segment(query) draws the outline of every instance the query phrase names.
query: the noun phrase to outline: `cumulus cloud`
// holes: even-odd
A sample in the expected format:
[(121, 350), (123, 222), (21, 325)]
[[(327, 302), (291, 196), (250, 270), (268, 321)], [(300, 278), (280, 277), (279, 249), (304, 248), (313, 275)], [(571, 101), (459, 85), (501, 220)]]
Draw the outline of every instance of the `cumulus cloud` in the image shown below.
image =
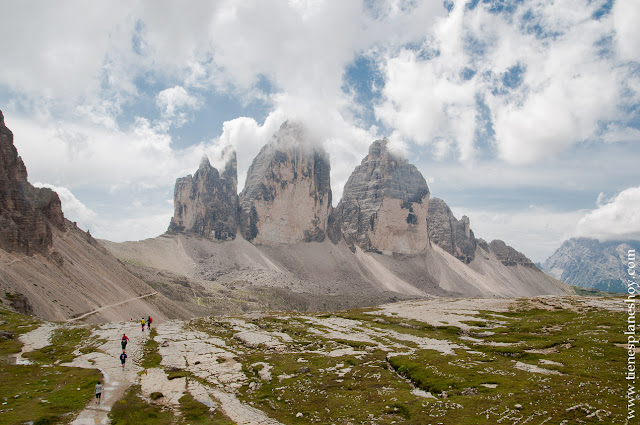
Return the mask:
[[(482, 2), (470, 9), (464, 2), (456, 2), (448, 16), (439, 18), (432, 32), (426, 32), (419, 49), (402, 48), (388, 57), (382, 64), (387, 79), (383, 92), (383, 101), (376, 108), (376, 116), (392, 128), (395, 135), (422, 144), (432, 145), (435, 154), (444, 157), (452, 151), (463, 161), (473, 160), (488, 119), (493, 134), (489, 134), (499, 158), (513, 164), (529, 163), (549, 158), (584, 141), (638, 141), (636, 130), (631, 127), (625, 108), (638, 102), (638, 77), (634, 66), (629, 64), (638, 39), (630, 30), (632, 18), (640, 9), (635, 2), (617, 2), (613, 16), (606, 14), (595, 20), (594, 15), (602, 5), (598, 2), (559, 2), (522, 3), (513, 13), (497, 14)], [(602, 129), (602, 123), (613, 123), (610, 129)], [(617, 45), (609, 43), (615, 34)], [(487, 117), (483, 117), (483, 107), (488, 109)]]
[(191, 95), (181, 86), (174, 86), (176, 87), (165, 89), (157, 94), (156, 101), (157, 106), (162, 110), (163, 114), (169, 117), (175, 116), (179, 109), (189, 109), (196, 108), (200, 103), (196, 97)]
[(605, 202), (603, 193), (598, 198), (598, 208), (588, 213), (578, 221), (575, 232), (575, 236), (582, 236), (597, 239), (601, 241), (612, 240), (640, 240), (640, 187), (631, 187), (622, 191), (612, 199)]
[[(604, 1), (576, 0), (516, 3), (513, 9), (497, 13), (489, 2), (454, 2), (450, 12), (438, 1), (391, 0), (334, 2), (311, 0), (273, 0), (257, 2), (195, 0), (186, 5), (176, 2), (117, 2), (102, 6), (85, 2), (37, 3), (14, 2), (3, 8), (5, 40), (12, 34), (24, 34), (19, 43), (7, 43), (0, 59), (0, 93), (6, 97), (3, 108), (32, 178), (81, 193), (81, 189), (103, 194), (170, 192), (176, 177), (192, 173), (205, 153), (219, 168), (221, 153), (229, 144), (237, 148), (240, 189), (252, 159), (285, 119), (303, 120), (331, 155), (334, 202), (340, 198), (343, 185), (373, 139), (390, 134), (393, 145), (408, 152), (472, 165), (484, 154), (491, 160), (469, 169), (462, 180), (449, 176), (450, 168), (426, 169), (436, 182), (487, 188), (544, 183), (545, 188), (553, 186), (553, 175), (570, 187), (582, 187), (596, 178), (589, 167), (551, 170), (539, 165), (583, 142), (632, 143), (640, 140), (638, 129), (631, 126), (640, 96), (640, 79), (635, 71), (640, 50), (635, 25), (640, 9), (634, 0), (616, 0), (611, 12), (594, 17)], [(197, 112), (208, 113), (212, 94), (249, 104), (257, 99), (268, 108), (257, 116), (242, 112), (219, 128), (207, 128), (191, 141), (185, 130)], [(345, 80), (346, 68), (365, 55), (383, 76), (364, 105)], [(532, 167), (505, 175), (499, 161)], [(380, 129), (358, 115), (363, 109), (374, 110)], [(147, 212), (159, 224), (169, 209)], [(95, 203), (90, 208), (102, 217), (106, 211)]]

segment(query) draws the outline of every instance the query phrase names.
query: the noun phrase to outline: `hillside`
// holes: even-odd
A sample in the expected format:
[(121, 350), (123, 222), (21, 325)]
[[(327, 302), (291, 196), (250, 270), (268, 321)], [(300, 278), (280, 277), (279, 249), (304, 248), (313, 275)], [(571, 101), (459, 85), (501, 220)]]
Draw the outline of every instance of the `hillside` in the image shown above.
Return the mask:
[(64, 218), (59, 197), (53, 190), (35, 188), (28, 181), (27, 170), (13, 143), (13, 134), (5, 125), (3, 116), (0, 111), (0, 299), (2, 303), (24, 313), (35, 314), (45, 319), (62, 321), (93, 312), (85, 320), (92, 322), (137, 318), (150, 315), (159, 319), (185, 317), (193, 317), (194, 311), (187, 310), (178, 303), (169, 300), (126, 270), (121, 263), (86, 232)]

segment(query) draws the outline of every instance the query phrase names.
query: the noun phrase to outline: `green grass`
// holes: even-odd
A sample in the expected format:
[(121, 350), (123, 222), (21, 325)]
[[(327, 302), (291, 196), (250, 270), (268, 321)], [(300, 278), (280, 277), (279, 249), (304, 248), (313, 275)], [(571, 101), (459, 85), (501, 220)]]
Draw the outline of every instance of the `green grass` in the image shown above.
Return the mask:
[(146, 369), (160, 367), (160, 363), (162, 358), (158, 350), (158, 343), (154, 340), (157, 333), (156, 329), (152, 328), (149, 334), (149, 337), (145, 343), (143, 350), (143, 358), (140, 366)]
[[(618, 313), (587, 307), (578, 307), (578, 311), (563, 310), (551, 301), (542, 300), (551, 310), (532, 309), (530, 303), (523, 301), (513, 311), (497, 313), (482, 311), (466, 324), (492, 330), (490, 335), (470, 334), (485, 343), (475, 343), (463, 338), (467, 332), (453, 326), (433, 327), (420, 322), (399, 317), (375, 316), (359, 310), (315, 316), (321, 320), (332, 316), (360, 321), (359, 327), (449, 341), (469, 349), (457, 348), (454, 355), (444, 355), (437, 351), (418, 348), (389, 334), (387, 339), (415, 348), (412, 354), (392, 356), (387, 360), (386, 353), (376, 348), (360, 356), (327, 357), (321, 354), (295, 352), (307, 343), (305, 334), (300, 342), (296, 337), (285, 353), (242, 347), (243, 355), (238, 358), (249, 381), (241, 390), (241, 398), (283, 423), (294, 424), (334, 423), (419, 424), (439, 423), (465, 425), (491, 423), (515, 424), (525, 423), (624, 423), (624, 350), (613, 345), (624, 342), (622, 331), (623, 321)], [(371, 344), (341, 339), (327, 339), (314, 335), (315, 345), (328, 351), (351, 346), (357, 349), (369, 348)], [(546, 375), (524, 371), (515, 367), (516, 361), (558, 372), (563, 375)], [(274, 379), (269, 382), (262, 381), (254, 364), (260, 362), (271, 365)], [(224, 339), (232, 346), (238, 346), (225, 328), (216, 324), (209, 332)], [(422, 398), (411, 394), (412, 386), (431, 392), (437, 399)], [(305, 325), (294, 317), (287, 319), (292, 329), (285, 329), (290, 335)], [(270, 330), (278, 330), (277, 319), (272, 318), (260, 326)], [(295, 374), (301, 366), (310, 366), (311, 373)], [(344, 377), (338, 377), (336, 369), (350, 368)], [(539, 363), (543, 358), (563, 365)], [(589, 415), (597, 410), (602, 420)], [(514, 408), (519, 403), (523, 409)]]
[(109, 417), (113, 425), (166, 425), (175, 424), (174, 414), (167, 409), (159, 405), (149, 403), (142, 398), (140, 394), (140, 386), (136, 385), (129, 388), (124, 397), (113, 405)]
[(24, 354), (24, 357), (34, 362), (44, 364), (57, 362), (62, 363), (71, 362), (75, 357), (72, 352), (87, 339), (88, 339), (91, 333), (89, 329), (73, 327), (63, 327), (55, 330), (51, 338), (51, 344), (41, 349)]
[[(33, 329), (39, 324), (34, 319), (0, 309), (0, 330), (14, 332), (15, 336), (10, 340), (0, 341), (0, 399), (4, 404), (0, 405), (0, 425), (25, 423), (30, 421), (41, 424), (54, 424), (68, 422), (70, 417), (82, 410), (87, 402), (92, 399), (95, 383), (103, 378), (97, 370), (65, 367), (54, 365), (58, 360), (67, 361), (72, 343), (61, 342), (56, 350), (39, 350), (27, 356), (35, 363), (31, 365), (16, 365), (10, 355), (20, 351), (21, 344), (17, 338), (19, 334)], [(53, 336), (63, 337), (68, 334), (61, 332)], [(77, 335), (72, 332), (71, 340), (75, 339)], [(54, 366), (41, 367), (45, 364)]]
[(182, 412), (185, 424), (210, 425), (233, 425), (236, 424), (227, 417), (218, 409), (211, 411), (209, 407), (194, 399), (191, 395), (187, 393), (179, 399), (180, 405), (180, 411)]

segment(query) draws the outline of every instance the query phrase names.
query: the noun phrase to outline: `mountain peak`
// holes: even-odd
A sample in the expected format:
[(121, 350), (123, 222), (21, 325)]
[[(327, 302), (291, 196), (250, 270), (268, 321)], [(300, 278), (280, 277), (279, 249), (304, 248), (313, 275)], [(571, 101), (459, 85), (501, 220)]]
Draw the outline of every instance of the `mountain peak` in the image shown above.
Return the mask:
[(311, 137), (303, 124), (293, 121), (286, 121), (261, 150), (252, 163), (248, 171), (245, 187), (240, 196), (240, 225), (245, 239), (259, 243), (293, 243), (305, 241), (320, 241), (324, 239), (328, 217), (331, 207), (330, 168), (328, 155)]
[(206, 154), (202, 154), (204, 155), (201, 158), (199, 168), (210, 168), (212, 167), (208, 157)]
[(352, 173), (344, 187), (343, 197), (332, 216), (332, 238), (335, 242), (342, 237), (351, 245), (358, 245), (362, 250), (412, 254), (422, 251), (428, 246), (427, 222), (429, 190), (424, 178), (414, 165), (410, 164), (406, 159), (397, 157), (388, 151), (388, 139), (378, 139), (370, 145), (368, 154)]

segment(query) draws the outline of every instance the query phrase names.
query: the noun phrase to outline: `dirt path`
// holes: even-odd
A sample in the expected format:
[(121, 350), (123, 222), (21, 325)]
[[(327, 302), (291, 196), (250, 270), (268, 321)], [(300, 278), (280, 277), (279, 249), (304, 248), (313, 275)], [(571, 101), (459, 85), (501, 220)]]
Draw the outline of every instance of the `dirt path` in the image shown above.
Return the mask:
[(117, 303), (101, 307), (101, 308), (91, 311), (82, 315), (78, 317), (66, 320), (67, 322), (71, 322), (75, 321), (80, 320), (86, 317), (106, 309), (118, 306), (132, 301), (152, 296), (157, 295), (157, 291), (152, 293), (136, 297)]
[[(71, 424), (76, 425), (108, 424), (109, 420), (107, 416), (114, 403), (124, 396), (126, 390), (139, 380), (138, 373), (143, 370), (138, 364), (142, 360), (144, 344), (148, 338), (148, 332), (142, 333), (140, 326), (136, 321), (128, 323), (110, 323), (94, 331), (93, 335), (107, 341), (98, 348), (99, 351), (86, 354), (78, 354), (74, 361), (64, 365), (87, 368), (98, 368), (104, 376), (102, 399), (100, 407), (97, 407), (93, 399)], [(119, 356), (122, 351), (120, 344), (123, 332), (130, 338), (126, 351), (128, 356), (124, 372), (121, 367)]]

